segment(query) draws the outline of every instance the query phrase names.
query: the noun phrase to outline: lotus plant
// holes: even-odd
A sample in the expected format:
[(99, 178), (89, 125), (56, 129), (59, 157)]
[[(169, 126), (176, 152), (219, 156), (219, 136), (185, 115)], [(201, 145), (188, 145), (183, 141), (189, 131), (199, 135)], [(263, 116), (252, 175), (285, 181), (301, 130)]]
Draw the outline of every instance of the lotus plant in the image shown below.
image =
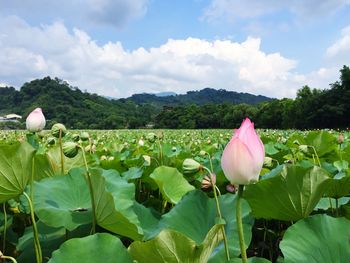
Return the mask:
[(44, 129), (44, 128), (46, 124), (46, 120), (41, 108), (37, 108), (31, 112), (28, 116), (26, 120), (26, 129), (31, 132), (38, 132)]
[(260, 138), (257, 134), (254, 128), (254, 123), (252, 123), (248, 117), (242, 123), (239, 129), (236, 130), (232, 138), (226, 146), (223, 152), (221, 160), (221, 165), (225, 175), (232, 185), (239, 184), (237, 196), (236, 211), (236, 216), (241, 253), (242, 262), (247, 262), (247, 258), (244, 240), (242, 219), (241, 214), (241, 200), (244, 186), (258, 181), (260, 172), (264, 162), (265, 153), (263, 144)]

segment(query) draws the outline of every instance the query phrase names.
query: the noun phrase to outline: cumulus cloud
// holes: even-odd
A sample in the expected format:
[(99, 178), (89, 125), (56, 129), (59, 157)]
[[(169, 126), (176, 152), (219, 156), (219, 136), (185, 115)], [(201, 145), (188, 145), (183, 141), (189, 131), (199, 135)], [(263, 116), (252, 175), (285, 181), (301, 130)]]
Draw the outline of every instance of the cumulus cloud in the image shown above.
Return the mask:
[(287, 10), (299, 17), (306, 18), (324, 17), (334, 13), (343, 7), (350, 4), (350, 0), (325, 0), (321, 1), (315, 0), (302, 1), (298, 0), (283, 0), (279, 1), (273, 0), (248, 0), (244, 1), (234, 0), (212, 0), (209, 6), (205, 9), (203, 17), (208, 20), (211, 21), (223, 18), (233, 21), (233, 20), (260, 17), (281, 10)]
[(261, 39), (249, 37), (241, 43), (228, 40), (216, 40), (212, 41), (194, 38), (179, 40), (170, 39), (161, 46), (147, 49), (141, 47), (134, 50), (126, 50), (120, 42), (110, 42), (100, 46), (85, 32), (78, 29), (68, 30), (62, 22), (36, 27), (31, 26), (21, 19), (15, 16), (0, 18), (0, 82), (7, 83), (19, 87), (25, 82), (48, 75), (66, 80), (73, 86), (103, 95), (118, 97), (125, 97), (135, 93), (146, 92), (174, 91), (178, 93), (210, 87), (265, 95), (273, 97), (292, 97), (296, 95), (296, 90), (305, 84), (305, 76), (298, 74), (294, 72), (297, 62), (287, 58), (278, 53), (267, 53), (261, 50)]
[(8, 14), (18, 15), (25, 18), (29, 17), (35, 20), (36, 17), (40, 17), (55, 20), (61, 19), (75, 24), (76, 25), (83, 26), (88, 23), (103, 24), (103, 25), (108, 24), (119, 28), (124, 26), (131, 21), (143, 16), (146, 13), (149, 0), (85, 0), (87, 1), (75, 0), (49, 1), (45, 0), (25, 0), (27, 1), (15, 0), (8, 1), (6, 0), (0, 0), (0, 10)]

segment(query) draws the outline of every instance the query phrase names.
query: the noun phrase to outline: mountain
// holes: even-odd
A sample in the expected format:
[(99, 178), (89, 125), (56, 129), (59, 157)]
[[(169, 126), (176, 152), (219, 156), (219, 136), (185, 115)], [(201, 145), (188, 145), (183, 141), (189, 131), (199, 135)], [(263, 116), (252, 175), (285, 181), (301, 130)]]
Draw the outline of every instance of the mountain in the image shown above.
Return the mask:
[(94, 129), (107, 129), (144, 127), (147, 123), (154, 122), (158, 114), (160, 114), (164, 107), (178, 107), (195, 104), (199, 106), (203, 105), (212, 104), (218, 105), (223, 103), (236, 104), (244, 103), (249, 104), (254, 104), (272, 99), (262, 96), (257, 96), (246, 93), (240, 93), (223, 90), (217, 90), (208, 88), (198, 91), (191, 91), (186, 94), (178, 95), (171, 92), (167, 92), (155, 94), (137, 94), (125, 99), (116, 99), (104, 97), (94, 94), (83, 92), (76, 87), (72, 87), (65, 81), (56, 78), (44, 77), (46, 78), (34, 80), (23, 85), (20, 90), (10, 87), (0, 88), (0, 114), (4, 114), (15, 113), (23, 116), (23, 121), (30, 112), (37, 107), (41, 107), (48, 121), (47, 127), (51, 127), (53, 123), (59, 122), (63, 123), (69, 128), (83, 129), (87, 128)]
[(247, 93), (240, 93), (232, 91), (227, 91), (223, 89), (218, 90), (211, 88), (205, 88), (198, 91), (190, 91), (185, 94), (160, 96), (155, 94), (149, 94), (145, 93), (141, 94), (135, 94), (130, 97), (126, 99), (138, 104), (151, 104), (158, 107), (167, 106), (174, 106), (192, 104), (202, 105), (214, 103), (214, 104), (221, 103), (228, 103), (239, 104), (243, 103), (250, 104), (256, 104), (272, 100), (273, 99), (260, 95), (254, 95)]
[(156, 95), (158, 97), (174, 96), (178, 95), (174, 92), (160, 92), (158, 93), (153, 94)]

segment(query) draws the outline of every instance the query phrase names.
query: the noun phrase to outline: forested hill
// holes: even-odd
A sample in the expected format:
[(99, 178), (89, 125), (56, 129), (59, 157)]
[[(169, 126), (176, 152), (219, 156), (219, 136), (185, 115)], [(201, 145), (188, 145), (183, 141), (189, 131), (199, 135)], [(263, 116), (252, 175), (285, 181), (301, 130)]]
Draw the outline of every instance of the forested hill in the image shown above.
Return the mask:
[(121, 128), (133, 128), (142, 127), (149, 123), (153, 122), (155, 118), (161, 111), (165, 105), (170, 105), (174, 106), (194, 104), (203, 105), (203, 104), (228, 102), (233, 103), (243, 103), (254, 104), (258, 102), (271, 100), (270, 98), (243, 93), (230, 92), (223, 90), (216, 90), (207, 88), (200, 91), (189, 92), (185, 95), (167, 96), (162, 95), (160, 96), (149, 94), (138, 94), (125, 99), (112, 99), (81, 91), (80, 89), (71, 86), (66, 82), (56, 78), (45, 77), (24, 84), (18, 92), (14, 87), (0, 88), (0, 116), (3, 114), (16, 113), (23, 116), (27, 116), (30, 111), (37, 107), (41, 107), (45, 115), (49, 122), (48, 126), (56, 122), (61, 122), (72, 128), (110, 129)]
[(222, 89), (218, 90), (210, 88), (206, 88), (198, 91), (190, 91), (185, 94), (165, 96), (159, 96), (155, 94), (149, 94), (145, 93), (141, 94), (135, 94), (128, 98), (127, 99), (139, 104), (143, 104), (148, 103), (157, 106), (176, 106), (190, 104), (202, 105), (209, 104), (228, 103), (239, 104), (243, 103), (250, 104), (255, 104), (263, 102), (272, 100), (273, 99), (264, 96), (258, 95), (258, 96), (247, 93), (240, 93), (232, 91), (227, 91)]
[[(179, 129), (192, 128), (229, 128), (238, 127), (244, 117), (250, 117), (259, 128), (292, 128), (303, 129), (326, 128), (350, 128), (350, 69), (347, 65), (340, 69), (340, 80), (330, 84), (330, 88), (322, 90), (304, 86), (299, 89), (295, 99), (271, 99), (260, 96), (209, 89), (190, 92), (184, 95), (165, 96), (161, 97), (149, 94), (138, 94), (126, 99), (113, 100), (82, 91), (57, 78), (53, 79), (49, 77), (32, 81), (23, 85), (19, 91), (13, 88), (0, 88), (0, 116), (11, 113), (16, 113), (23, 116), (23, 122), (30, 111), (37, 107), (41, 107), (48, 121), (47, 127), (50, 128), (53, 123), (60, 122), (65, 124), (68, 128), (87, 129), (141, 128), (150, 123), (154, 123), (156, 128), (175, 128)], [(4, 122), (0, 122), (0, 129), (4, 126)]]

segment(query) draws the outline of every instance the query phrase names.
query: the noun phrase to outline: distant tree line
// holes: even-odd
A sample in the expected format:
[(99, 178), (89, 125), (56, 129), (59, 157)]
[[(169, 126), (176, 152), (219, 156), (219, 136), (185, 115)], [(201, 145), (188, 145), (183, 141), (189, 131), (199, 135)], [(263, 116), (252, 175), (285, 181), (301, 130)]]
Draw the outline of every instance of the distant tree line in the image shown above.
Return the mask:
[[(231, 92), (227, 92), (223, 90), (205, 89), (199, 92), (190, 92), (186, 95), (171, 96), (164, 98), (158, 98), (153, 95), (142, 95), (134, 96), (128, 99), (111, 100), (97, 95), (84, 92), (60, 79), (47, 77), (26, 83), (18, 91), (12, 87), (0, 88), (0, 115), (4, 114), (15, 113), (22, 115), (25, 122), (25, 117), (36, 107), (41, 107), (48, 121), (47, 128), (58, 122), (64, 123), (68, 128), (79, 129), (103, 129), (142, 128), (151, 123), (155, 124), (154, 128), (171, 128), (175, 129), (190, 128), (202, 129), (207, 128), (231, 128), (239, 126), (243, 118), (248, 117), (255, 121), (256, 127), (281, 129), (294, 128), (298, 129), (331, 128), (343, 128), (350, 127), (350, 67), (344, 66), (340, 71), (340, 80), (330, 85), (329, 89), (319, 90), (305, 86), (298, 90), (296, 99), (271, 99), (261, 96)], [(230, 101), (246, 101), (253, 104), (237, 104), (227, 101), (220, 103), (226, 95)], [(144, 102), (135, 102), (135, 98)], [(214, 102), (204, 104), (207, 100)], [(193, 103), (196, 99), (199, 103)]]
[(350, 127), (350, 68), (344, 65), (340, 72), (340, 80), (330, 85), (330, 89), (312, 89), (307, 85), (298, 90), (297, 95), (295, 99), (275, 99), (271, 101), (260, 103), (256, 105), (240, 104), (210, 104), (198, 106), (194, 104), (175, 107), (164, 107), (162, 111), (155, 118), (156, 127), (161, 128), (171, 128), (175, 129), (186, 128), (230, 128), (239, 126), (243, 118), (248, 117), (254, 120), (257, 127), (263, 128), (286, 129), (292, 128), (299, 129), (332, 128), (345, 128)]

